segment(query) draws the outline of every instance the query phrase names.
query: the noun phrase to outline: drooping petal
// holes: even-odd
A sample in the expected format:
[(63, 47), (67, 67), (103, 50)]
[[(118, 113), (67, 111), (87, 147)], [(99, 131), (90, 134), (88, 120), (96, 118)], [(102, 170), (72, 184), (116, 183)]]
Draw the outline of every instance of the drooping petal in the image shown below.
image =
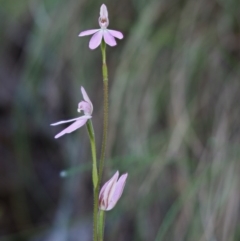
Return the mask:
[(123, 34), (119, 31), (113, 30), (108, 29), (108, 30), (111, 34), (113, 36), (119, 39), (122, 39), (123, 38)]
[(93, 49), (97, 48), (100, 44), (102, 39), (103, 32), (104, 31), (100, 30), (94, 34), (90, 40), (89, 44), (89, 48), (92, 49)]
[(88, 30), (80, 32), (79, 36), (78, 34), (79, 37), (91, 35), (99, 31), (99, 29), (94, 29), (92, 30)]
[(72, 122), (77, 120), (83, 117), (79, 117), (77, 118), (72, 119), (68, 120), (65, 120), (61, 121), (51, 124), (51, 126), (54, 126), (66, 123)]
[(93, 107), (92, 103), (85, 90), (81, 85), (81, 90), (83, 97), (84, 100), (89, 103), (91, 107), (91, 111), (90, 115), (91, 115), (93, 111)]
[(115, 46), (117, 44), (115, 38), (109, 33), (107, 29), (105, 30), (104, 31), (104, 41), (110, 46)]
[(68, 127), (55, 136), (56, 139), (64, 135), (65, 134), (70, 133), (83, 126), (87, 121), (87, 120), (91, 118), (91, 116), (83, 116), (81, 117), (76, 121)]
[(117, 182), (115, 186), (115, 188), (113, 196), (112, 195), (111, 200), (107, 208), (107, 210), (111, 210), (116, 204), (120, 198), (121, 196), (126, 183), (126, 181), (128, 174), (125, 174), (121, 176)]

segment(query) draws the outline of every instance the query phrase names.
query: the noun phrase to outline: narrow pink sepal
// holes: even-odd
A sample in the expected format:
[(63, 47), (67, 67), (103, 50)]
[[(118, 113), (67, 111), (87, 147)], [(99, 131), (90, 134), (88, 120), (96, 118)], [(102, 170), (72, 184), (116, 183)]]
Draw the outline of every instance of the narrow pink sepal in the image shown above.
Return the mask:
[(106, 182), (103, 186), (100, 191), (99, 198), (99, 208), (102, 210), (106, 210), (107, 207), (108, 205), (109, 200), (110, 202), (109, 197), (111, 190), (115, 184), (118, 178), (119, 174), (119, 172), (117, 171), (110, 180)]
[(109, 30), (108, 28), (108, 30), (111, 34), (113, 36), (119, 39), (122, 39), (124, 37), (123, 34), (119, 31), (113, 30)]
[(91, 114), (93, 111), (93, 107), (92, 103), (85, 90), (84, 87), (81, 86), (81, 90), (83, 97), (84, 100), (91, 105)]
[(103, 18), (108, 18), (108, 12), (107, 8), (105, 4), (102, 4), (100, 8), (100, 17)]
[(110, 180), (106, 182), (101, 189), (99, 195), (99, 200), (100, 198), (103, 194), (103, 193), (105, 190)]
[(103, 199), (106, 200), (110, 200), (111, 193), (113, 188), (115, 188), (115, 183), (116, 183), (119, 176), (119, 172), (117, 171), (114, 175), (109, 181), (108, 184), (105, 189), (103, 193)]
[(97, 48), (100, 44), (102, 39), (103, 32), (104, 31), (100, 30), (94, 34), (90, 40), (89, 44), (89, 48), (92, 49), (93, 49)]
[(87, 120), (91, 118), (91, 116), (83, 116), (81, 117), (76, 121), (68, 127), (55, 136), (55, 140), (56, 139), (64, 135), (65, 134), (70, 133), (83, 126), (87, 121)]
[(69, 120), (65, 120), (50, 124), (52, 126), (60, 125), (61, 124), (72, 122), (77, 120), (82, 117), (78, 117), (78, 118), (71, 119)]
[(115, 186), (115, 188), (112, 198), (111, 196), (111, 201), (108, 206), (107, 210), (111, 210), (116, 204), (120, 198), (123, 192), (124, 186), (125, 188), (126, 181), (128, 174), (125, 174), (121, 176), (117, 182)]
[(79, 36), (78, 34), (79, 37), (91, 35), (99, 31), (99, 29), (94, 29), (92, 30), (88, 30), (80, 32)]
[(109, 33), (107, 29), (105, 30), (104, 31), (104, 40), (109, 46), (113, 46), (117, 45), (115, 38)]

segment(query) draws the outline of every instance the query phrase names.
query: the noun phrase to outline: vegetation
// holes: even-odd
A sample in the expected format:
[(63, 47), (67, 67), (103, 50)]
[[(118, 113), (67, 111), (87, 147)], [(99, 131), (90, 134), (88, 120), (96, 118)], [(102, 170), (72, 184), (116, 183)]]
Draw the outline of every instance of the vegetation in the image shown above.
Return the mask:
[[(124, 33), (124, 39), (118, 42), (118, 48), (107, 48), (107, 58), (109, 73), (110, 114), (106, 167), (103, 182), (107, 181), (117, 169), (129, 174), (125, 189), (117, 208), (108, 213), (106, 224), (106, 240), (161, 241), (165, 240), (178, 241), (240, 241), (240, 94), (240, 2), (236, 0), (171, 1), (161, 0), (124, 0), (120, 1), (106, 1), (110, 17), (110, 29), (117, 29)], [(1, 81), (0, 96), (0, 198), (0, 241), (28, 240), (41, 241), (87, 241), (91, 240), (92, 230), (91, 152), (86, 131), (83, 127), (70, 136), (55, 140), (54, 135), (63, 128), (49, 127), (52, 122), (77, 116), (77, 104), (81, 99), (80, 86), (84, 86), (94, 105), (93, 122), (96, 133), (102, 133), (102, 111), (103, 105), (101, 64), (101, 50), (97, 49), (90, 53), (88, 46), (89, 38), (77, 38), (81, 30), (98, 27), (97, 17), (101, 1), (72, 0), (33, 0), (9, 1), (0, 0), (0, 77)], [(102, 136), (98, 135), (96, 139), (99, 148)]]

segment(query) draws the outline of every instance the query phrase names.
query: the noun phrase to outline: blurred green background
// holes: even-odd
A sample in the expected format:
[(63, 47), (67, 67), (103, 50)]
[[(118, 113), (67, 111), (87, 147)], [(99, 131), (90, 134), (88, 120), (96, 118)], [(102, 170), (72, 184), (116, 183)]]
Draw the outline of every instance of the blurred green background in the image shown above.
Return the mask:
[[(104, 182), (117, 170), (130, 174), (122, 197), (116, 207), (106, 215), (106, 240), (130, 241), (240, 241), (240, 25), (240, 0), (130, 0), (104, 2), (108, 7), (111, 29), (122, 31), (125, 37), (113, 48), (107, 47), (110, 87), (110, 122)], [(90, 50), (88, 44), (90, 37), (78, 38), (79, 31), (98, 28), (100, 1), (73, 0), (0, 0), (0, 192), (0, 241), (90, 241), (92, 228), (91, 152), (85, 126), (72, 134), (55, 140), (53, 136), (65, 127), (50, 127), (50, 123), (78, 116), (77, 105), (81, 99), (80, 86), (84, 86), (94, 105), (93, 120), (99, 153), (101, 144), (103, 111), (102, 102), (103, 98), (100, 49)]]

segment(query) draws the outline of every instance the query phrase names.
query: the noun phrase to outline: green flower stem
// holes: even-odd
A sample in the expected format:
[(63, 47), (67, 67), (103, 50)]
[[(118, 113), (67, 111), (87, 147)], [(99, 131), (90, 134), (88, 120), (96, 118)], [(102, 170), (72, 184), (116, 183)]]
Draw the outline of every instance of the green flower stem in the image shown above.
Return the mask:
[(104, 165), (105, 154), (107, 138), (108, 126), (108, 73), (106, 61), (106, 45), (104, 41), (102, 41), (101, 46), (102, 58), (103, 66), (102, 64), (103, 81), (104, 99), (104, 106), (103, 133), (102, 145), (101, 152), (99, 168), (99, 175), (98, 190), (100, 185), (103, 173)]
[(89, 136), (91, 146), (92, 158), (93, 163), (92, 170), (93, 189), (94, 206), (93, 211), (93, 241), (97, 241), (97, 226), (98, 206), (98, 175), (97, 166), (96, 155), (96, 151), (95, 136), (93, 127), (92, 122), (93, 121), (89, 120), (87, 122), (87, 128)]
[(104, 235), (104, 230), (105, 216), (105, 212), (101, 210), (99, 210), (98, 217), (98, 241), (103, 241)]
[(93, 241), (97, 241), (98, 237), (98, 229), (97, 231), (98, 222), (97, 217), (98, 219), (97, 215), (98, 217), (98, 191), (96, 188), (94, 191), (94, 203), (93, 218)]
[(92, 122), (93, 121), (89, 120), (87, 122), (87, 128), (89, 136), (91, 146), (92, 158), (93, 161), (92, 176), (94, 188), (95, 189), (97, 188), (98, 180), (97, 164), (96, 157), (96, 151), (95, 136), (93, 127)]
[[(100, 186), (102, 178), (104, 166), (105, 153), (106, 147), (107, 138), (108, 126), (108, 73), (106, 61), (106, 45), (104, 41), (103, 40), (101, 44), (102, 60), (102, 65), (103, 81), (104, 101), (104, 107), (103, 128), (103, 134), (101, 152), (99, 167), (98, 183), (97, 188), (97, 193), (99, 193)], [(100, 210), (99, 209), (97, 225), (98, 223), (98, 241), (103, 241), (104, 235), (104, 231), (105, 215), (104, 211)]]

